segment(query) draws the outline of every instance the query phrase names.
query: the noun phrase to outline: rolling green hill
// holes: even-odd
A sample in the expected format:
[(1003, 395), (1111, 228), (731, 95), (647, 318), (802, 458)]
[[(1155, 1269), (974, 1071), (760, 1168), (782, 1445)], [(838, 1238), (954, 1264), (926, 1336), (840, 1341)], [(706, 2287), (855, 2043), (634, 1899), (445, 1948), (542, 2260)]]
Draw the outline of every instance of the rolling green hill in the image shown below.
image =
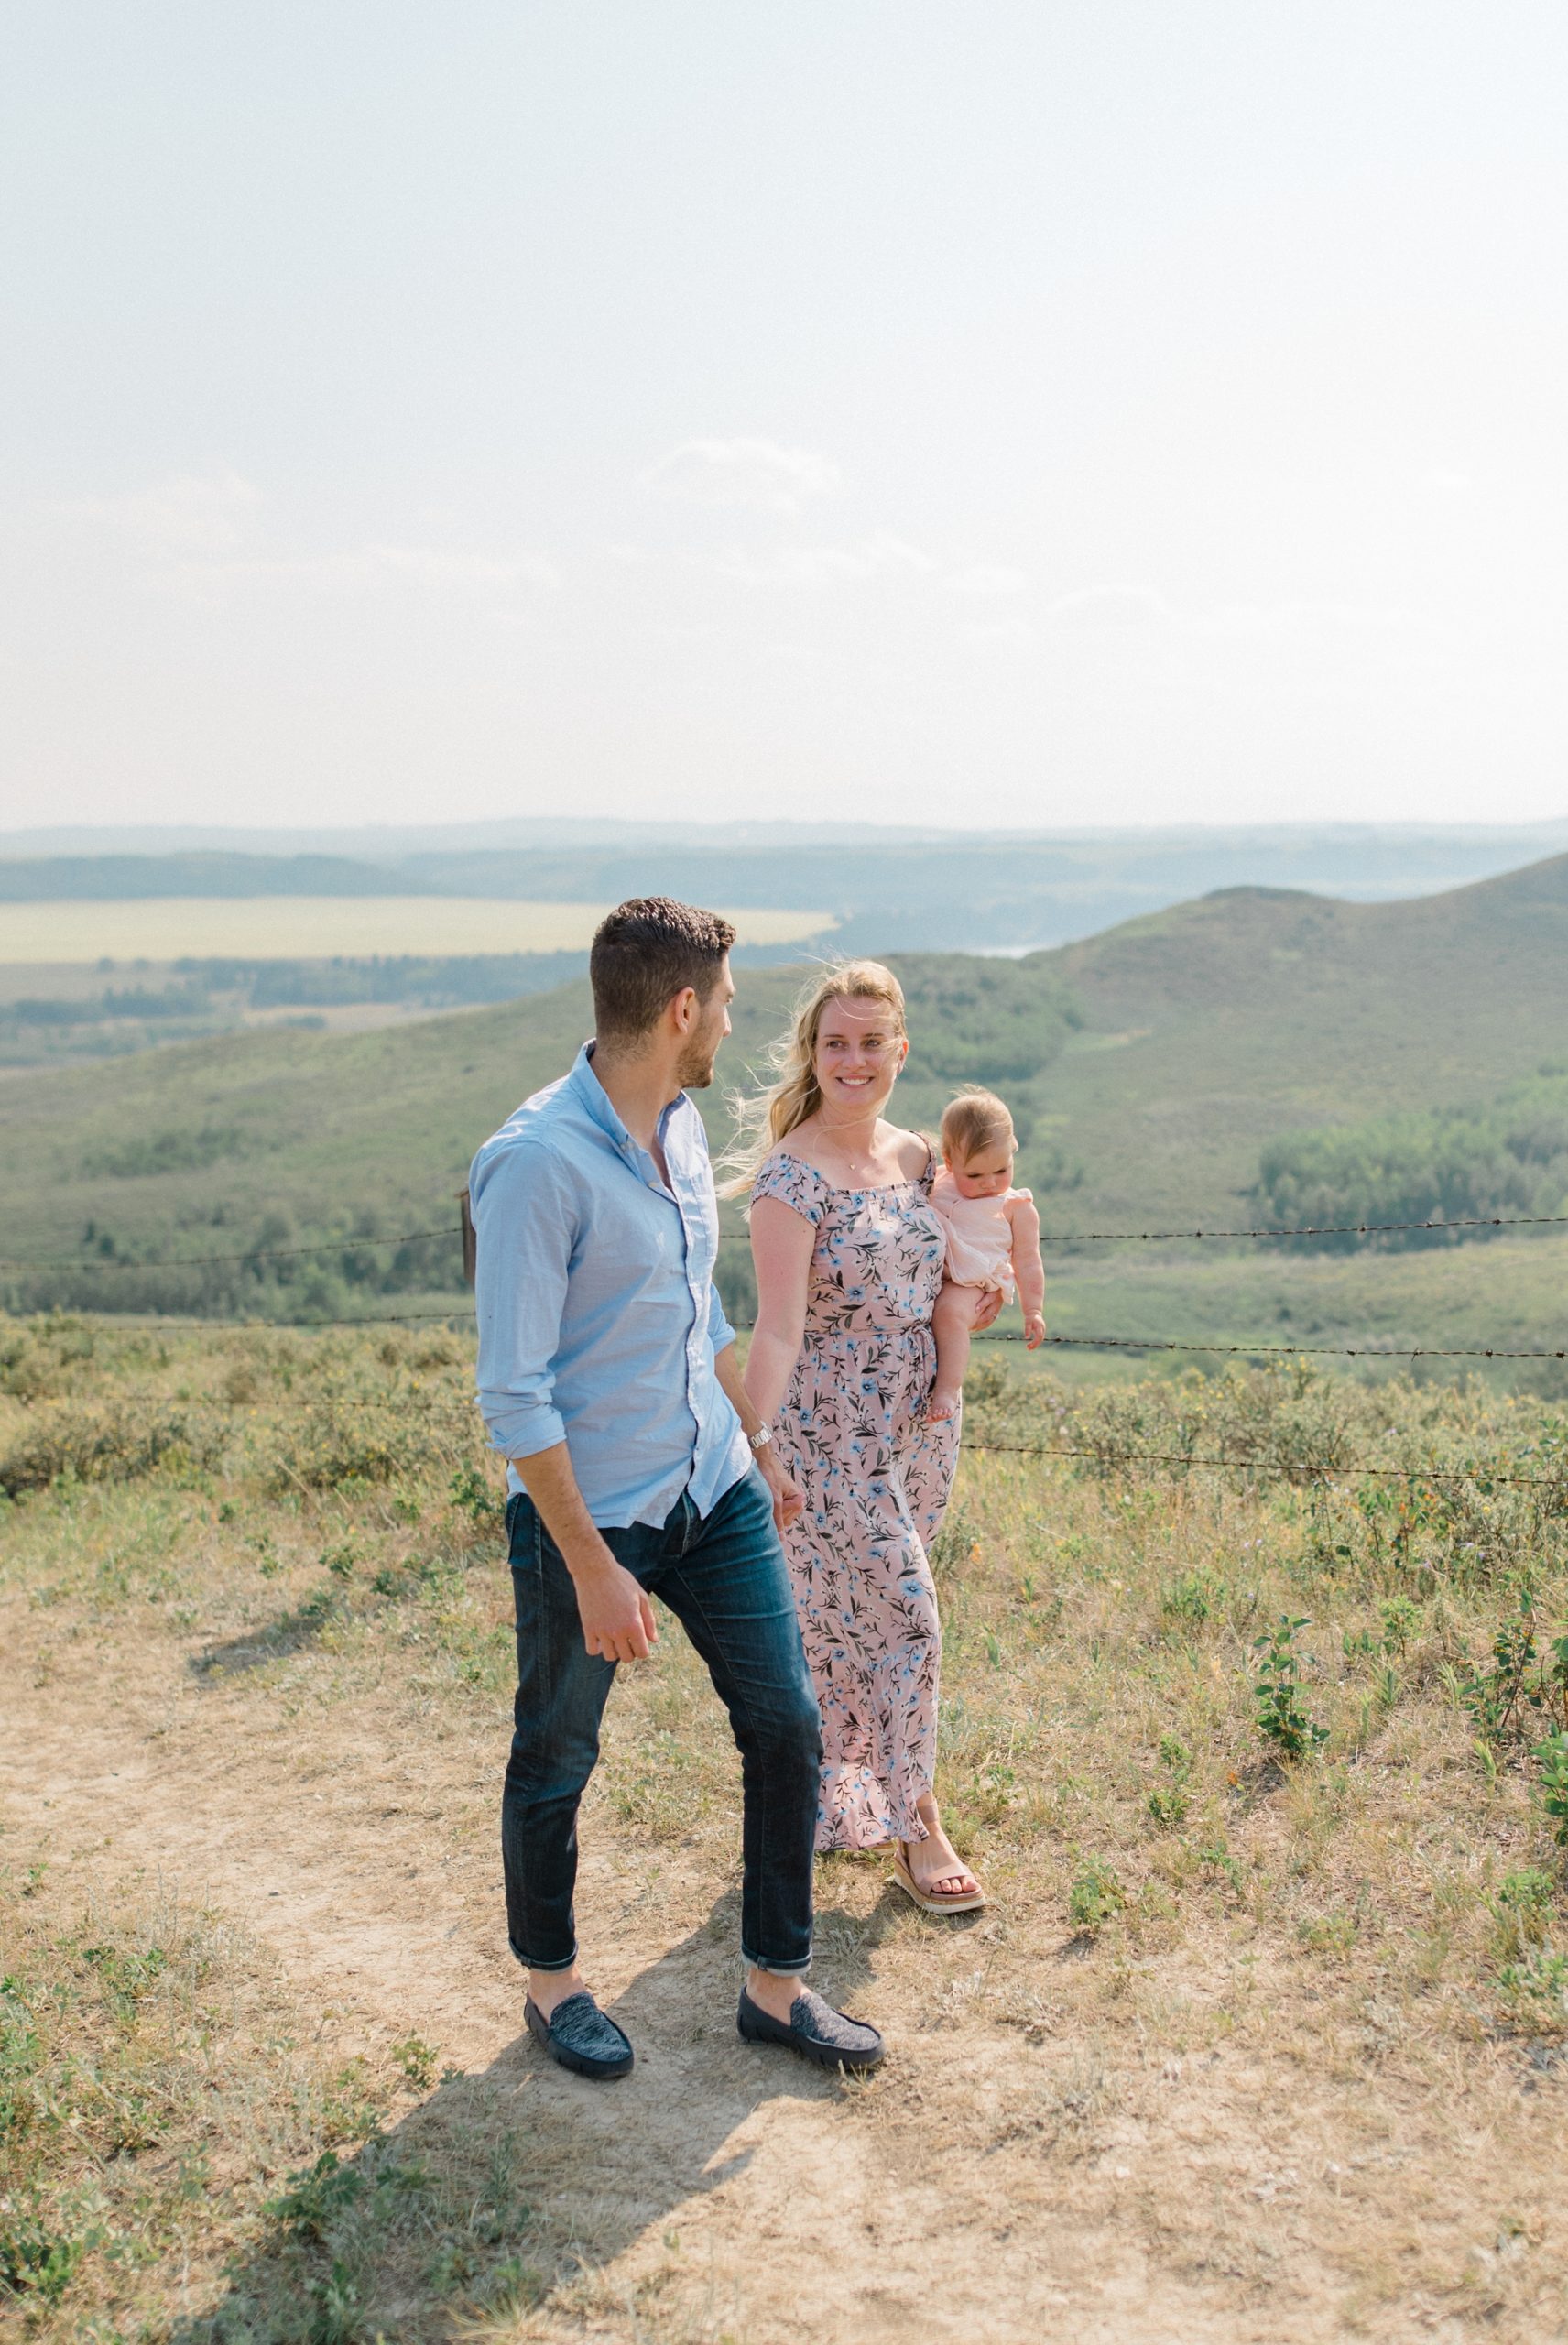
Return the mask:
[[(1020, 1174), (1035, 1187), (1048, 1232), (1244, 1226), (1254, 1219), (1260, 1153), (1282, 1136), (1421, 1110), (1480, 1105), (1561, 1063), (1568, 1025), (1568, 856), (1447, 894), (1393, 905), (1348, 905), (1287, 890), (1234, 889), (1127, 923), (1094, 939), (1014, 962), (954, 955), (900, 956), (915, 1044), (898, 1112), (930, 1127), (959, 1079), (992, 1081), (1012, 1102), (1025, 1142)], [(103, 1067), (8, 1081), (0, 1151), (9, 1254), (71, 1267), (3, 1273), (13, 1308), (61, 1303), (313, 1314), (453, 1292), (455, 1242), (376, 1248), (374, 1238), (446, 1224), (472, 1149), (528, 1090), (562, 1070), (590, 1020), (581, 984), (529, 999), (347, 1039), (283, 1031), (216, 1038)], [(1410, 1343), (1438, 1325), (1449, 1339), (1561, 1341), (1568, 1247), (1551, 1238), (1451, 1249), (1438, 1260), (1312, 1262), (1279, 1247), (1051, 1248), (1052, 1324), (1059, 1328), (1294, 1343), (1312, 1334)], [(746, 971), (721, 1079), (735, 1085), (783, 1022), (791, 973)], [(104, 1268), (135, 1256), (243, 1252), (354, 1234), (362, 1243), (338, 1264), (295, 1260), (169, 1272)], [(746, 1307), (745, 1251), (732, 1240), (725, 1260), (732, 1299)], [(717, 1092), (707, 1101), (716, 1138), (726, 1120)]]
[(1039, 958), (1075, 991), (1086, 1028), (1049, 1081), (1050, 1107), (1091, 1172), (1094, 1212), (1142, 1227), (1145, 1212), (1201, 1219), (1232, 1208), (1254, 1181), (1261, 1148), (1290, 1129), (1487, 1098), (1568, 1055), (1568, 856), (1440, 896), (1388, 905), (1354, 905), (1283, 891), (1226, 890)]

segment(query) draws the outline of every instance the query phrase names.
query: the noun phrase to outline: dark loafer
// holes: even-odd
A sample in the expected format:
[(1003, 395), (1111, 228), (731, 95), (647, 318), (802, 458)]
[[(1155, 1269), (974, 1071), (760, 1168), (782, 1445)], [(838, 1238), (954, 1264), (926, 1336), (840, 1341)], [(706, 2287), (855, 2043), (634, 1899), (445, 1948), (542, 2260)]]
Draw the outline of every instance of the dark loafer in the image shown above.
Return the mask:
[(597, 2080), (606, 2080), (625, 2076), (634, 2066), (634, 2054), (629, 2040), (613, 2020), (600, 2011), (590, 1992), (581, 1991), (561, 2000), (547, 2021), (530, 1998), (526, 2001), (525, 2014), (529, 2033), (552, 2059), (572, 2072)]
[(779, 2022), (757, 2006), (744, 1989), (739, 1999), (736, 2027), (746, 2041), (783, 2044), (821, 2067), (858, 2071), (873, 2070), (884, 2059), (884, 2038), (876, 2028), (833, 2010), (815, 1993), (806, 1989), (795, 1999), (788, 2023)]

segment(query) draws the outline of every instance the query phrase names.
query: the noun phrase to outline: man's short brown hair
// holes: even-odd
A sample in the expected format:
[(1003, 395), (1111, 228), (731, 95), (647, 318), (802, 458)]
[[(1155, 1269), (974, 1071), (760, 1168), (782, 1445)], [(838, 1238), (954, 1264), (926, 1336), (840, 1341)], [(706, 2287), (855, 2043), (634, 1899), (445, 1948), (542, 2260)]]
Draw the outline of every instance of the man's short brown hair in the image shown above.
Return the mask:
[(599, 926), (591, 946), (590, 969), (597, 1038), (624, 1044), (649, 1033), (673, 996), (691, 986), (705, 1005), (717, 984), (723, 961), (735, 940), (735, 927), (722, 916), (664, 897), (623, 901)]

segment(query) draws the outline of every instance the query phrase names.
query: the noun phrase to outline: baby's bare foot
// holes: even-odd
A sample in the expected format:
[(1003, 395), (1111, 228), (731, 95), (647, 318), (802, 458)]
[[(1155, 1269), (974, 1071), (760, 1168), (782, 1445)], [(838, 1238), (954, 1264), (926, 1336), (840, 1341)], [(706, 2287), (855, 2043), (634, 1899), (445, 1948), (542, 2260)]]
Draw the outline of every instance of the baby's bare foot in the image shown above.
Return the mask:
[(961, 1395), (958, 1388), (947, 1388), (939, 1384), (933, 1389), (928, 1409), (928, 1416), (932, 1422), (950, 1421), (957, 1412)]

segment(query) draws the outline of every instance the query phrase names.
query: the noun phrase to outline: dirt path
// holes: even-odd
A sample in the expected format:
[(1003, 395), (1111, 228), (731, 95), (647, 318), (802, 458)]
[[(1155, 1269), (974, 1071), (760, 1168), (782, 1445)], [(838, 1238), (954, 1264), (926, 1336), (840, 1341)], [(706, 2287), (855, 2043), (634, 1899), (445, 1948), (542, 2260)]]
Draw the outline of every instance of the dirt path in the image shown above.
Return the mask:
[[(573, 2218), (603, 2275), (593, 2307), (546, 2310), (519, 2334), (858, 2345), (917, 2339), (1123, 2345), (1528, 2334), (1436, 2306), (1431, 2239), (1441, 2229), (1447, 2262), (1466, 2234), (1466, 2195), (1496, 2162), (1498, 2123), (1544, 2121), (1509, 2071), (1469, 2102), (1474, 2141), (1449, 2139), (1452, 2110), (1348, 2045), (1220, 2043), (1186, 2056), (1151, 2046), (1138, 2013), (1086, 2032), (1073, 2017), (1074, 1967), (1059, 1925), (1040, 1929), (1037, 1984), (999, 1960), (1010, 1931), (1030, 1924), (1015, 1907), (969, 1935), (923, 1933), (866, 1863), (824, 1874), (824, 1980), (887, 2026), (896, 2055), (870, 2091), (850, 2091), (736, 2042), (732, 1884), (702, 1850), (648, 1849), (596, 1819), (588, 1834), (580, 1907), (596, 1984), (637, 2042), (636, 2074), (611, 2092), (561, 2076), (521, 2037), (521, 1984), (501, 1941), (495, 1808), (504, 1735), (365, 1696), (288, 1720), (240, 1674), (204, 1682), (183, 1659), (104, 1680), (75, 1649), (7, 1698), (1, 1747), (8, 1825), (27, 1843), (105, 1881), (148, 1872), (246, 1923), (352, 2050), (357, 2039), (416, 2031), (458, 2067), (528, 2084), (530, 2115), (570, 2151)], [(1167, 1982), (1197, 2011), (1226, 1983), (1188, 1972)], [(651, 2325), (647, 2303), (677, 2307), (675, 2326)]]

